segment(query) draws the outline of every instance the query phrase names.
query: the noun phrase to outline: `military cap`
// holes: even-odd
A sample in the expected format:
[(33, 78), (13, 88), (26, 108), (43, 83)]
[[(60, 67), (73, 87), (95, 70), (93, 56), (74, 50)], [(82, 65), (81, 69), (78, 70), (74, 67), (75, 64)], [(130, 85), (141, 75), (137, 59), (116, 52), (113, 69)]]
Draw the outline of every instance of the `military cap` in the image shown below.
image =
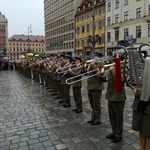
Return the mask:
[(94, 55), (95, 56), (102, 57), (103, 55), (103, 54), (99, 52), (95, 52)]
[(61, 53), (60, 52), (60, 57), (65, 57), (65, 54)]
[(81, 58), (76, 56), (75, 58), (74, 56), (74, 61), (77, 60), (83, 61), (81, 59)]

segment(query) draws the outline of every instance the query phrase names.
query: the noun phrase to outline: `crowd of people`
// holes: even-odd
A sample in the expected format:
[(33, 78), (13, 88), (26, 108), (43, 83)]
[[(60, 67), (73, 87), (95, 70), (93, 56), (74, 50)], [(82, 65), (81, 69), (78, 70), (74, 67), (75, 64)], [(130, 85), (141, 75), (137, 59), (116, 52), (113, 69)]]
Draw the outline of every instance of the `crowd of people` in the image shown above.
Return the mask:
[(16, 64), (14, 60), (10, 60), (2, 58), (0, 60), (0, 71), (5, 70), (12, 70), (16, 69)]
[[(73, 90), (73, 95), (76, 108), (72, 109), (75, 113), (82, 113), (83, 109), (82, 102), (81, 87), (82, 89), (82, 81), (81, 79), (83, 75), (87, 75), (87, 87), (89, 103), (91, 107), (91, 119), (86, 122), (93, 126), (101, 124), (101, 99), (102, 91), (104, 88), (104, 82), (107, 82), (107, 87), (106, 98), (108, 101), (108, 110), (109, 118), (112, 130), (110, 134), (106, 135), (106, 138), (111, 139), (115, 143), (121, 141), (123, 136), (123, 115), (125, 104), (126, 97), (125, 88), (125, 79), (128, 75), (128, 70), (123, 70), (123, 62), (125, 58), (121, 56), (118, 56), (120, 60), (120, 76), (121, 82), (120, 91), (117, 91), (115, 87), (116, 75), (116, 71), (115, 58), (110, 59), (110, 57), (103, 59), (103, 55), (97, 51), (93, 56), (93, 60), (88, 57), (88, 59), (83, 61), (79, 56), (72, 58), (71, 56), (62, 54), (52, 54), (48, 57), (41, 57), (37, 56), (28, 57), (21, 59), (16, 62), (17, 69), (26, 76), (33, 79), (50, 89), (52, 96), (56, 96), (56, 98), (60, 100), (58, 102), (65, 108), (71, 107), (70, 92), (71, 86)], [(141, 150), (150, 150), (150, 133), (148, 128), (150, 123), (148, 119), (149, 119), (150, 112), (149, 105), (150, 107), (149, 99), (145, 102), (141, 102), (141, 91), (139, 92), (135, 87), (131, 87), (131, 89), (135, 94), (135, 101), (133, 104), (133, 122), (132, 129), (140, 132), (140, 136)], [(105, 68), (108, 71), (101, 71)], [(137, 98), (139, 102), (141, 103), (137, 103)]]

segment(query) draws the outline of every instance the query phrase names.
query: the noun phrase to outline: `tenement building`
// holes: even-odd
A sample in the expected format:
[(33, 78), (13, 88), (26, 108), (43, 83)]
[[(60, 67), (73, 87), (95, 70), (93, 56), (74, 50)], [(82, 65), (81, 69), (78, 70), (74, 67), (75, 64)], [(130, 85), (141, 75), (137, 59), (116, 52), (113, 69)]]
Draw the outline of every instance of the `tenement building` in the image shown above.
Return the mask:
[(44, 0), (44, 9), (45, 27), (45, 31), (46, 49), (46, 53), (57, 53), (61, 52), (68, 53), (74, 53), (74, 43), (75, 37), (74, 20), (74, 16), (77, 8), (81, 2), (80, 0)]
[(21, 34), (23, 35), (14, 35), (9, 38), (9, 55), (10, 59), (16, 59), (20, 57), (20, 55), (25, 54), (29, 52), (29, 50), (32, 51), (41, 52), (45, 52), (45, 37), (43, 36), (35, 35), (37, 36), (33, 35), (27, 35)]
[(77, 11), (75, 17), (75, 31), (76, 35), (75, 48), (76, 53), (80, 55), (92, 55), (94, 49), (94, 53), (96, 51), (100, 52), (104, 54), (105, 52), (104, 46), (105, 42), (105, 1), (103, 0), (82, 0), (81, 4), (78, 6)]
[(5, 18), (5, 14), (4, 16), (0, 11), (0, 56), (3, 56), (1, 57), (6, 56), (7, 56), (8, 44), (8, 21), (6, 17)]
[(150, 0), (114, 0), (106, 0), (106, 30), (105, 34), (106, 38), (105, 49), (106, 49), (108, 54), (111, 54), (113, 50), (115, 50), (117, 45), (129, 46), (131, 44), (136, 44), (134, 45), (140, 44), (144, 42), (150, 42)]

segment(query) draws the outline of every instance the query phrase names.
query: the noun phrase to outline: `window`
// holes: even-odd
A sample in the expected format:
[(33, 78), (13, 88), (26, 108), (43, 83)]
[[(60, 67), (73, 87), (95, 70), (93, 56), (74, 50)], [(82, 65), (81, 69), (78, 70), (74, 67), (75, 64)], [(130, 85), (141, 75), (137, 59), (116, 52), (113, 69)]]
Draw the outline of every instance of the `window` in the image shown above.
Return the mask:
[(88, 23), (87, 28), (87, 32), (90, 32), (90, 25)]
[(100, 36), (99, 35), (98, 44), (102, 44), (102, 37)]
[(140, 18), (142, 15), (142, 13), (141, 8), (137, 8), (136, 11), (136, 18)]
[(82, 47), (84, 47), (84, 40), (82, 40)]
[(101, 19), (98, 23), (98, 28), (102, 28), (102, 21)]
[(90, 16), (90, 15), (88, 12), (86, 16), (87, 16), (87, 20)]
[(148, 37), (150, 37), (150, 24), (148, 24)]
[(80, 47), (80, 41), (77, 41), (77, 47)]
[(124, 0), (124, 5), (128, 5), (128, 0)]
[(129, 32), (128, 28), (125, 28), (124, 31), (124, 40), (127, 40), (127, 38), (129, 34)]
[(89, 7), (91, 7), (91, 3), (89, 1), (88, 6)]
[(85, 9), (85, 5), (83, 5), (83, 11)]
[(119, 21), (119, 14), (116, 14), (115, 17), (115, 23), (118, 23)]
[(111, 32), (107, 32), (107, 42), (110, 42), (111, 38)]
[(94, 0), (94, 5), (96, 5), (97, 1), (98, 0)]
[(94, 9), (93, 14), (94, 17), (96, 15), (96, 11)]
[(84, 33), (84, 26), (82, 26), (82, 33)]
[(118, 41), (119, 39), (119, 29), (116, 29), (115, 32), (115, 41)]
[(84, 20), (84, 14), (82, 17), (82, 20)]
[(111, 2), (110, 2), (108, 3), (107, 4), (107, 12), (111, 11)]
[(125, 12), (124, 13), (124, 21), (130, 20), (129, 19), (129, 12), (127, 11)]
[(107, 20), (107, 24), (108, 26), (111, 25), (111, 17), (108, 17)]
[(136, 38), (141, 38), (141, 26), (137, 26), (136, 29)]
[(103, 14), (102, 13), (102, 9), (100, 7), (99, 11), (99, 15)]
[(148, 15), (150, 15), (150, 4), (148, 7)]
[(80, 28), (78, 26), (77, 28), (77, 34), (81, 33), (80, 32)]
[(115, 3), (115, 9), (119, 8), (119, 0), (116, 0)]

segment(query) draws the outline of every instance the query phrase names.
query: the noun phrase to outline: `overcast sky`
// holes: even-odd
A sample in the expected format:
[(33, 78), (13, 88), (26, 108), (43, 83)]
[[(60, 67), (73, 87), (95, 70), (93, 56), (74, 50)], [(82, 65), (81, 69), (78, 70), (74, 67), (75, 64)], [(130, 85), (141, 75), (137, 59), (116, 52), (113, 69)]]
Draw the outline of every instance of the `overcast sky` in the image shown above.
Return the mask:
[(31, 23), (32, 27), (32, 33), (29, 34), (36, 35), (45, 35), (44, 28), (44, 7), (43, 0), (0, 0), (0, 9), (1, 13), (5, 15), (7, 17), (8, 21), (8, 36), (10, 37), (15, 34), (23, 34), (28, 35), (28, 28), (30, 25)]

